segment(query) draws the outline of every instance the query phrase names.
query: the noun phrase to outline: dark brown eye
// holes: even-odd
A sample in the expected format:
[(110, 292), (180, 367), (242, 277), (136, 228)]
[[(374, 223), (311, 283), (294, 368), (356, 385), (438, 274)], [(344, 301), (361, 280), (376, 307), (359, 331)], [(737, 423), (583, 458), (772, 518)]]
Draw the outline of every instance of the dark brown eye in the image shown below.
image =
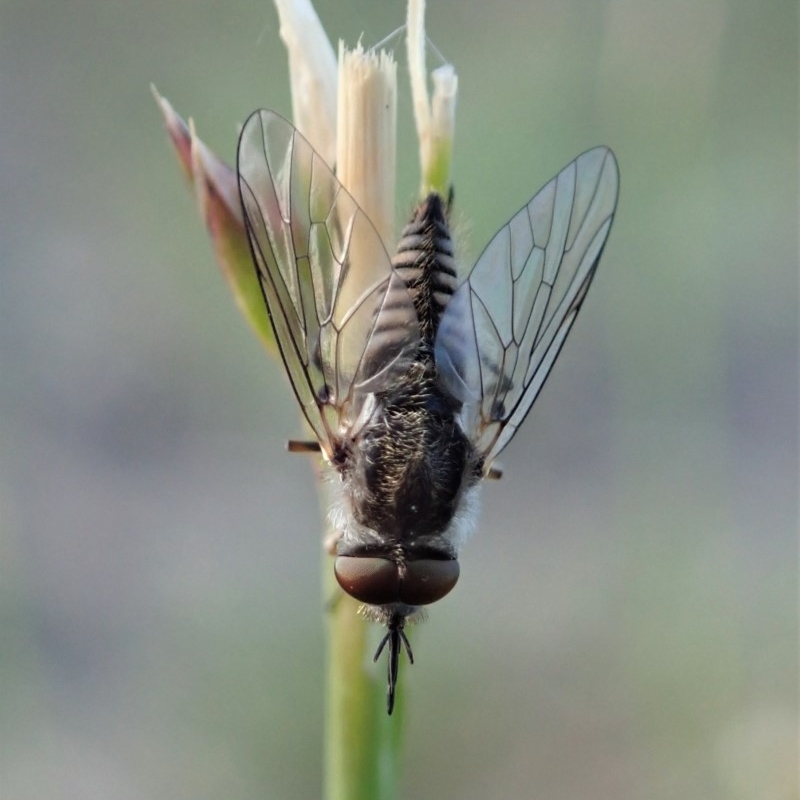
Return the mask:
[(397, 564), (389, 559), (377, 557), (338, 556), (335, 561), (334, 570), (338, 582), (343, 590), (357, 600), (372, 605), (383, 605), (397, 602), (399, 598), (400, 580)]
[(333, 570), (338, 582), (344, 591), (357, 600), (372, 605), (384, 605), (400, 602), (413, 606), (427, 605), (436, 602), (450, 592), (458, 580), (460, 568), (457, 560), (422, 559), (407, 562), (402, 572), (395, 561), (381, 557), (337, 556)]
[(439, 600), (450, 592), (457, 582), (460, 572), (458, 560), (445, 560), (421, 559), (407, 562), (405, 575), (400, 590), (400, 600), (406, 604), (414, 606), (430, 604)]

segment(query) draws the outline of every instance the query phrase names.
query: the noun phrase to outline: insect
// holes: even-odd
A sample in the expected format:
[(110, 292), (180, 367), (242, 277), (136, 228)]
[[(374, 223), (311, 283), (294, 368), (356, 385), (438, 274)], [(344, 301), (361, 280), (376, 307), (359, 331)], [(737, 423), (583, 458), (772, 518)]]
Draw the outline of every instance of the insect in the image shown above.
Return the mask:
[(451, 202), (433, 192), (417, 206), (399, 241), (396, 254), (391, 258), (370, 220), (307, 141), (290, 123), (272, 111), (253, 112), (244, 126), (238, 148), (239, 189), (250, 248), (286, 371), (316, 443), (290, 442), (291, 450), (319, 450), (340, 480), (330, 518), (337, 529), (335, 575), (342, 589), (361, 603), (365, 615), (387, 627), (374, 659), (388, 646), (387, 710), (392, 714), (401, 651), (414, 658), (404, 629), (425, 607), (450, 593), (459, 578), (458, 551), (475, 523), (479, 484), (496, 471), (492, 464), (519, 427), (539, 393), (574, 322), (596, 270), (614, 215), (618, 192), (618, 167), (610, 149), (595, 147), (571, 162), (498, 231), (465, 278), (459, 279), (448, 221)]

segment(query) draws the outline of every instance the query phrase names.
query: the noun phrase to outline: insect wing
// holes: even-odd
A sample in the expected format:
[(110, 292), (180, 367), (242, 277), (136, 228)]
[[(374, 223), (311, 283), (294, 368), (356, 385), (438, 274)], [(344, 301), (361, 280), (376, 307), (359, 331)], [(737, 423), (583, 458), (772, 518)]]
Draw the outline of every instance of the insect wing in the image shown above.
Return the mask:
[(467, 431), (484, 461), (484, 474), (511, 439), (539, 393), (572, 326), (597, 267), (612, 222), (618, 195), (618, 168), (612, 151), (600, 146), (581, 155), (554, 178), (494, 236), (469, 275), (449, 301), (438, 328), (435, 355), (442, 387), (464, 403)]
[(405, 368), (419, 341), (419, 328), (412, 299), (400, 277), (392, 269), (390, 259), (376, 229), (311, 145), (288, 121), (273, 112), (261, 110), (252, 114), (243, 127), (238, 150), (239, 187), (248, 239), (275, 334), (295, 394), (326, 455), (331, 458), (342, 435), (353, 425), (368, 393), (386, 388)]

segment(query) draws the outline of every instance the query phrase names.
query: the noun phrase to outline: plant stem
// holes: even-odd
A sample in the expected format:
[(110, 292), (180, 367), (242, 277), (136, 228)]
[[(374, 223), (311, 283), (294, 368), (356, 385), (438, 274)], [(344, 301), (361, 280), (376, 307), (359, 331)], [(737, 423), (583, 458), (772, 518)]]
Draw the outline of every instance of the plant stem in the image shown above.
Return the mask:
[(324, 560), (326, 597), (334, 597), (327, 611), (328, 652), (327, 657), (327, 694), (325, 772), (325, 800), (394, 800), (397, 796), (402, 725), (402, 691), (391, 718), (386, 712), (386, 688), (382, 670), (372, 663), (372, 637), (370, 624), (358, 614), (358, 603), (335, 586), (331, 559)]
[[(394, 800), (397, 796), (402, 725), (402, 691), (392, 717), (387, 714), (385, 666), (372, 664), (376, 628), (358, 614), (359, 603), (341, 591), (334, 578), (332, 558), (326, 558), (323, 585), (327, 608), (327, 706), (325, 740), (325, 800)], [(386, 52), (365, 51), (359, 44), (353, 51), (340, 46), (337, 149), (337, 176), (375, 226), (387, 247), (393, 246), (396, 140), (396, 61)], [(359, 241), (353, 240), (349, 254), (350, 269), (365, 268), (365, 286), (369, 283), (372, 263), (358, 251)]]

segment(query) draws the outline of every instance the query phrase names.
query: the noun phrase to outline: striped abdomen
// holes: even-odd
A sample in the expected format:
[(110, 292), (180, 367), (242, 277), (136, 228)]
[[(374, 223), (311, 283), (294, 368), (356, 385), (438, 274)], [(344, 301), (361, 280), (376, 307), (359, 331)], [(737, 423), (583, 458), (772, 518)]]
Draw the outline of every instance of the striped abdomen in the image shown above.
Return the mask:
[(456, 266), (444, 202), (438, 194), (432, 192), (415, 210), (410, 221), (403, 230), (392, 265), (405, 282), (412, 295), (417, 313), (423, 342), (432, 343), (442, 314), (457, 286)]
[(415, 210), (410, 221), (403, 230), (392, 264), (396, 276), (403, 280), (391, 285), (380, 311), (367, 354), (368, 372), (378, 373), (396, 354), (406, 340), (409, 316), (408, 295), (412, 297), (420, 336), (420, 347), (416, 359), (426, 363), (432, 361), (433, 345), (441, 317), (457, 285), (456, 267), (444, 200), (437, 194), (432, 192)]
[(405, 227), (397, 247), (397, 254), (392, 260), (392, 265), (408, 287), (414, 300), (423, 342), (433, 342), (442, 315), (457, 285), (456, 268), (444, 200), (437, 194), (432, 193), (415, 208), (410, 222)]

